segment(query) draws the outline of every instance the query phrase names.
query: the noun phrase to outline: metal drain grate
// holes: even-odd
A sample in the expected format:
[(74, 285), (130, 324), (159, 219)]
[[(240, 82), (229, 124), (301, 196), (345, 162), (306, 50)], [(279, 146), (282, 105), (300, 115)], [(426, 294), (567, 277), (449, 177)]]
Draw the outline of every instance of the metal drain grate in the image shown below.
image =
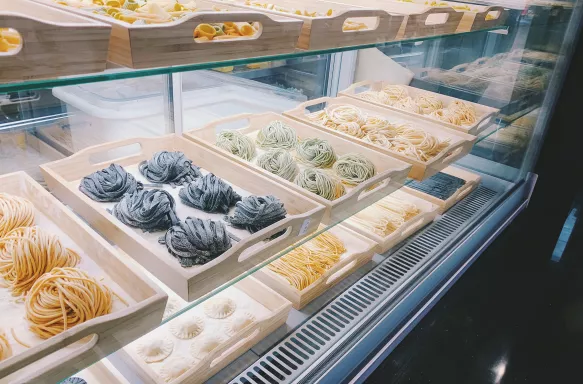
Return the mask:
[(435, 255), (447, 241), (471, 220), (482, 212), (491, 203), (498, 193), (485, 187), (481, 186), (445, 214), (437, 221), (418, 234), (408, 243), (328, 304), (233, 380), (231, 384), (270, 384), (289, 383), (336, 343), (350, 329), (360, 321), (362, 315), (368, 313), (395, 290), (403, 282)]

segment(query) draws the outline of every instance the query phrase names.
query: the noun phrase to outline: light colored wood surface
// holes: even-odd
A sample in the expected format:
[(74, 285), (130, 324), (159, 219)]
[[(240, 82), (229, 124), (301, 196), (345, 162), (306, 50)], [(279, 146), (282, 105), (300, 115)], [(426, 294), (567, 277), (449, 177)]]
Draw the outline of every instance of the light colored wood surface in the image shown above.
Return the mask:
[(442, 172), (462, 179), (466, 181), (466, 184), (459, 189), (451, 196), (446, 200), (442, 200), (433, 196), (412, 188), (407, 187), (403, 187), (402, 190), (410, 194), (421, 198), (428, 201), (433, 204), (437, 205), (439, 208), (438, 213), (442, 214), (448, 210), (459, 201), (466, 197), (471, 192), (480, 185), (481, 177), (478, 175), (463, 169), (454, 166), (450, 166), (440, 171)]
[(409, 3), (383, 0), (331, 0), (330, 3), (338, 3), (352, 6), (353, 5), (370, 8), (380, 8), (391, 14), (397, 14), (406, 16), (397, 34), (397, 39), (425, 37), (437, 35), (451, 34), (455, 33), (462, 19), (463, 12), (456, 12), (452, 7), (432, 7), (422, 4)]
[[(292, 306), (290, 302), (253, 277), (247, 277), (229, 288), (236, 288), (271, 312), (267, 316), (260, 318), (237, 333), (229, 337), (219, 346), (211, 352), (205, 358), (194, 363), (192, 367), (178, 378), (169, 382), (169, 384), (200, 384), (218, 372), (238, 357), (247, 351), (260, 341), (285, 323)], [(147, 384), (165, 384), (164, 380), (129, 346), (120, 351), (120, 355), (124, 362), (129, 365), (138, 376)], [(188, 316), (189, 311), (180, 316)], [(197, 342), (195, 337), (192, 342)]]
[[(333, 16), (324, 16), (310, 17), (245, 5), (245, 0), (216, 0), (221, 4), (231, 4), (243, 9), (254, 10), (276, 15), (292, 17), (300, 20), (304, 23), (298, 43), (298, 48), (310, 50), (342, 47), (363, 44), (381, 43), (395, 40), (404, 18), (402, 15), (393, 15), (379, 8), (371, 7), (362, 7), (357, 4), (349, 6), (341, 4), (332, 4), (317, 0), (278, 0), (271, 4), (285, 8), (306, 10), (325, 14), (331, 8), (334, 12)], [(343, 31), (342, 27), (346, 20), (365, 23), (368, 29), (359, 31)], [(272, 3), (266, 0), (265, 3)]]
[[(314, 128), (290, 118), (271, 112), (261, 114), (242, 114), (214, 121), (199, 129), (187, 132), (183, 136), (202, 144), (226, 157), (251, 169), (275, 180), (290, 189), (294, 190), (319, 203), (326, 207), (326, 213), (322, 221), (326, 223), (336, 223), (341, 221), (398, 189), (403, 185), (411, 167), (407, 163), (357, 144), (353, 142)], [(232, 154), (216, 146), (217, 127), (227, 123), (233, 123), (239, 121), (248, 121), (248, 125), (240, 129), (241, 133), (254, 136), (261, 129), (274, 120), (279, 120), (292, 127), (302, 139), (312, 138), (316, 137), (330, 142), (338, 157), (348, 153), (358, 153), (363, 155), (373, 162), (377, 171), (377, 175), (353, 188), (347, 189), (347, 194), (333, 201), (328, 200), (304, 189), (294, 183), (273, 174), (256, 165), (254, 161), (250, 162)]]
[[(477, 137), (450, 129), (449, 129), (427, 121), (419, 117), (409, 115), (373, 105), (364, 101), (348, 97), (341, 97), (333, 98), (326, 97), (308, 101), (301, 104), (296, 108), (283, 114), (320, 129), (359, 143), (365, 146), (390, 155), (413, 165), (408, 177), (418, 180), (422, 180), (431, 176), (470, 152)], [(329, 107), (343, 105), (351, 105), (358, 108), (366, 114), (380, 116), (391, 121), (399, 121), (408, 123), (440, 138), (450, 140), (450, 145), (438, 155), (426, 162), (420, 161), (385, 148), (379, 145), (373, 144), (344, 133), (320, 125), (310, 121), (305, 117), (309, 112), (306, 107), (323, 104)]]
[[(46, 164), (41, 167), (49, 188), (62, 200), (72, 207), (94, 227), (187, 301), (192, 301), (243, 273), (317, 229), (325, 211), (325, 207), (275, 182), (271, 179), (250, 170), (194, 142), (174, 134), (156, 138), (132, 138), (86, 148), (63, 160)], [(274, 195), (282, 201), (288, 213), (286, 218), (239, 241), (223, 254), (206, 264), (189, 268), (182, 268), (177, 259), (160, 247), (145, 239), (106, 211), (100, 204), (93, 201), (78, 190), (78, 182), (82, 177), (104, 168), (115, 162), (124, 168), (152, 158), (153, 154), (162, 150), (181, 151), (198, 166), (230, 183), (256, 195)], [(120, 158), (95, 163), (91, 160), (94, 156), (138, 144), (140, 148), (138, 153)], [(286, 231), (282, 235), (266, 243), (262, 241), (282, 231)], [(197, 217), (197, 210), (191, 208), (192, 215)]]
[(339, 224), (327, 229), (330, 233), (338, 237), (345, 245), (347, 252), (340, 261), (322, 275), (319, 279), (309, 286), (301, 291), (294, 287), (282, 276), (268, 269), (267, 266), (254, 273), (253, 276), (292, 302), (293, 308), (299, 310), (331, 288), (365, 264), (371, 261), (378, 246), (376, 242), (367, 237), (361, 235)]
[[(132, 68), (146, 68), (229, 60), (287, 53), (293, 52), (299, 37), (303, 22), (293, 18), (278, 16), (269, 16), (257, 11), (242, 11), (238, 8), (223, 4), (219, 7), (227, 11), (216, 12), (212, 9), (218, 4), (203, 0), (196, 1), (200, 10), (173, 22), (160, 24), (135, 25), (75, 8), (61, 5), (51, 0), (34, 0), (65, 10), (96, 19), (113, 27), (108, 59), (113, 62)], [(216, 40), (205, 42), (194, 41), (193, 33), (197, 26), (204, 23), (221, 23), (223, 22), (260, 22), (262, 27), (255, 36), (224, 40)]]
[(392, 83), (385, 81), (372, 81), (366, 80), (353, 84), (345, 90), (338, 93), (341, 96), (347, 96), (358, 100), (367, 102), (379, 107), (385, 108), (424, 119), (433, 123), (465, 133), (476, 135), (485, 129), (494, 119), (499, 114), (499, 109), (463, 100), (449, 96), (421, 89), (406, 85), (399, 85), (407, 89), (409, 95), (413, 98), (420, 94), (430, 94), (443, 102), (445, 108), (453, 101), (460, 100), (471, 105), (475, 108), (477, 117), (476, 123), (470, 126), (460, 126), (434, 119), (429, 116), (415, 113), (384, 104), (367, 100), (361, 99), (358, 95), (363, 92), (371, 90), (374, 91), (379, 91)]
[(105, 70), (111, 27), (107, 24), (25, 0), (0, 0), (0, 28), (13, 28), (20, 34), (22, 43), (20, 49), (8, 52), (0, 53), (0, 82), (37, 79), (94, 72), (99, 72)]
[[(23, 172), (0, 176), (0, 191), (27, 198), (34, 204), (35, 208), (51, 220), (77, 244), (83, 248), (84, 255), (92, 259), (112, 281), (116, 283), (133, 300), (127, 308), (84, 322), (0, 363), (0, 377), (13, 382), (55, 383), (75, 373), (79, 370), (97, 361), (160, 325), (167, 298), (165, 294), (140, 274), (127, 267), (118, 257), (112, 247), (71, 211), (47, 191)], [(63, 354), (60, 350), (80, 340), (81, 344)]]
[(421, 211), (418, 215), (405, 222), (402, 226), (388, 236), (383, 237), (364, 229), (357, 225), (350, 219), (347, 220), (342, 224), (358, 233), (375, 241), (378, 244), (377, 253), (385, 253), (393, 247), (403, 241), (434, 220), (438, 215), (438, 206), (406, 192), (400, 190), (393, 193), (391, 196), (414, 203)]

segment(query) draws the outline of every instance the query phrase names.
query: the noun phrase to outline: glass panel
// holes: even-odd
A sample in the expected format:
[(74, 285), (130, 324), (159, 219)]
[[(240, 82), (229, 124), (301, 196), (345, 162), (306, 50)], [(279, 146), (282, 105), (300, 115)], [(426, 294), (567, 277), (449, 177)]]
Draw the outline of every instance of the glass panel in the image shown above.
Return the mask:
[[(395, 305), (420, 284), (419, 275), (434, 273), (432, 261), (446, 260), (451, 250), (464, 244), (525, 182), (525, 174), (532, 170), (558, 89), (565, 56), (563, 45), (575, 39), (567, 31), (572, 11), (568, 5), (501, 4), (509, 9), (506, 27), (372, 44), (364, 44), (278, 55), (139, 70), (116, 68), (100, 73), (0, 84), (0, 174), (23, 170), (61, 199), (115, 248), (127, 271), (111, 273), (125, 289), (131, 289), (131, 271), (145, 276), (154, 288), (170, 296), (162, 315), (162, 303), (152, 293), (138, 293), (126, 312), (136, 311), (137, 301), (147, 308), (100, 334), (91, 350), (97, 355), (50, 369), (38, 362), (29, 365), (27, 374), (50, 371), (46, 376), (61, 379), (62, 372), (77, 371), (80, 378), (114, 383), (169, 382), (184, 370), (183, 379), (194, 382), (287, 383), (308, 375), (316, 379), (348, 351), (342, 345), (358, 345), (358, 332), (374, 325), (364, 318), (383, 307)], [(164, 189), (174, 200), (176, 218), (168, 212), (164, 228), (149, 228), (144, 206), (114, 209), (116, 202), (94, 203), (78, 191), (81, 178), (117, 162), (149, 191)], [(158, 159), (158, 170), (150, 172), (156, 151), (183, 151), (196, 167), (179, 159)], [(24, 348), (14, 335), (8, 337), (17, 356)], [(168, 163), (184, 173), (175, 180), (157, 179), (172, 176)], [(23, 327), (16, 333), (31, 336), (35, 348), (43, 343)], [(189, 218), (214, 220), (198, 228)], [(87, 369), (88, 362), (109, 355)], [(286, 218), (275, 215), (284, 207)]]

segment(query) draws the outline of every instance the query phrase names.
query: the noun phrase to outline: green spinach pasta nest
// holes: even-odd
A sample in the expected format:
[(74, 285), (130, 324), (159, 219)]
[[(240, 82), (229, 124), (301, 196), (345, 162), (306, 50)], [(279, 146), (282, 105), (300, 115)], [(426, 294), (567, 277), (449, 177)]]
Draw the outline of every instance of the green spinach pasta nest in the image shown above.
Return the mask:
[(362, 155), (357, 153), (349, 153), (339, 157), (333, 167), (334, 172), (339, 176), (343, 183), (353, 186), (361, 183), (376, 175), (376, 169), (373, 163), (369, 159)]
[(324, 171), (312, 168), (306, 168), (299, 173), (295, 181), (297, 185), (328, 200), (334, 200), (344, 195), (346, 192), (345, 188), (340, 180), (334, 176)]
[(276, 120), (271, 122), (260, 130), (257, 135), (256, 142), (260, 148), (288, 149), (293, 149), (296, 145), (298, 141), (297, 135), (294, 129), (280, 120)]
[(321, 168), (330, 168), (336, 161), (337, 157), (332, 146), (328, 141), (317, 138), (311, 138), (299, 142), (296, 149), (297, 157), (303, 162), (314, 167)]
[(216, 146), (248, 161), (252, 160), (256, 155), (256, 150), (255, 145), (251, 138), (234, 130), (229, 131), (224, 131), (218, 134), (216, 142)]
[(288, 152), (282, 149), (274, 149), (276, 150), (271, 150), (259, 156), (257, 160), (257, 165), (271, 173), (281, 177), (289, 181), (293, 181), (298, 173), (299, 172), (299, 168), (292, 155)]

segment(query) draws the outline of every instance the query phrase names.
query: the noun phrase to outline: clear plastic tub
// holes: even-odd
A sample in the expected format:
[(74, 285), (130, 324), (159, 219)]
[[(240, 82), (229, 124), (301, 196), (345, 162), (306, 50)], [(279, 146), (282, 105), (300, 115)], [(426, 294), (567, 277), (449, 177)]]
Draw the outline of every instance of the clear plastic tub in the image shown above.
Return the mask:
[[(90, 146), (131, 137), (152, 137), (170, 133), (164, 114), (165, 106), (163, 97), (165, 84), (163, 75), (55, 88), (52, 94), (66, 104), (66, 110), (69, 115), (67, 124), (47, 130), (43, 130), (41, 134), (45, 140), (68, 155)], [(195, 129), (219, 118), (242, 113), (260, 113), (270, 111), (281, 112), (290, 109), (307, 100), (305, 96), (265, 84), (224, 74), (207, 71), (197, 71), (183, 74), (183, 125), (184, 131)]]

